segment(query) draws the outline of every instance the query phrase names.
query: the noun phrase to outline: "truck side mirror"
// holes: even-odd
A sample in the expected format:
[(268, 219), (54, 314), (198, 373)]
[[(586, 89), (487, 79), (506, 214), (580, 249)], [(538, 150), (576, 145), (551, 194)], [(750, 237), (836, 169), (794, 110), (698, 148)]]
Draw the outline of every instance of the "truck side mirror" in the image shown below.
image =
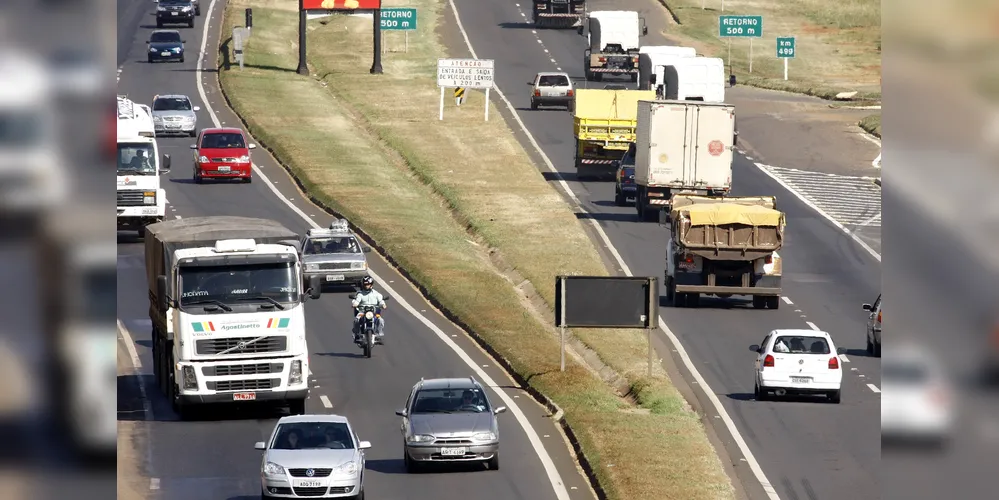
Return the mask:
[(171, 168), (171, 156), (168, 154), (163, 154), (162, 159), (160, 173), (169, 173)]
[(167, 276), (163, 275), (159, 275), (156, 279), (157, 295), (158, 304), (157, 304), (160, 309), (165, 311), (167, 309), (169, 302), (167, 295)]
[(754, 344), (754, 345), (749, 346), (749, 350), (753, 352), (760, 353), (761, 349), (762, 348), (758, 345)]
[(739, 132), (736, 130), (735, 132), (734, 130), (733, 141), (733, 146), (737, 145), (738, 141)]
[(640, 21), (642, 29), (642, 35), (644, 36), (648, 34), (648, 28), (644, 18), (640, 18)]

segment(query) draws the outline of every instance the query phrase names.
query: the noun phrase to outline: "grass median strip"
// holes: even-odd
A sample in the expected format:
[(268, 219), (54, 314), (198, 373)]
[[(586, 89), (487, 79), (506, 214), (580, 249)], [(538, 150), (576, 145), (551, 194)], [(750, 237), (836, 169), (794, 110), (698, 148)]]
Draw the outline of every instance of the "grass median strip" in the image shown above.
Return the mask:
[[(877, 0), (842, 0), (835, 2), (820, 0), (725, 0), (723, 13), (721, 0), (659, 0), (679, 22), (665, 35), (713, 57), (721, 57), (729, 64), (729, 40), (731, 44), (731, 65), (741, 84), (805, 94), (830, 99), (843, 92), (858, 91), (850, 100), (865, 101), (881, 100), (881, 2)], [(763, 15), (763, 37), (753, 39), (753, 72), (749, 73), (749, 38), (719, 38), (719, 15)], [(789, 80), (783, 80), (783, 62), (776, 57), (776, 40), (778, 36), (795, 36), (795, 57), (789, 61)]]
[[(443, 122), (437, 120), (438, 90), (435, 84), (435, 60), (445, 55), (435, 35), (442, 3), (435, 0), (412, 0), (405, 6), (419, 9), (419, 31), (410, 35), (408, 52), (402, 52), (402, 33), (386, 33), (383, 75), (368, 75), (371, 53), (371, 19), (338, 16), (309, 23), (309, 61), (316, 79), (297, 75), (297, 13), (274, 0), (230, 0), (227, 10), (224, 40), (246, 7), (254, 7), (254, 30), (245, 48), (245, 68), (221, 66), (220, 77), (228, 99), (247, 123), (250, 131), (288, 167), (316, 199), (349, 218), (366, 232), (422, 286), (502, 356), (523, 379), (559, 404), (600, 484), (610, 498), (647, 499), (677, 498), (698, 499), (732, 498), (732, 488), (696, 414), (689, 409), (659, 365), (651, 378), (645, 376), (646, 342), (641, 331), (579, 331), (574, 334), (606, 364), (628, 381), (632, 398), (623, 398), (589, 369), (570, 357), (565, 374), (558, 371), (558, 343), (550, 326), (556, 274), (607, 274), (576, 216), (540, 174), (495, 109), (489, 122), (482, 121), (483, 94), (471, 90), (460, 109), (450, 105)], [(232, 58), (225, 45), (223, 60)]]
[(864, 130), (880, 139), (881, 137), (881, 113), (873, 114), (866, 117), (861, 120), (858, 125)]

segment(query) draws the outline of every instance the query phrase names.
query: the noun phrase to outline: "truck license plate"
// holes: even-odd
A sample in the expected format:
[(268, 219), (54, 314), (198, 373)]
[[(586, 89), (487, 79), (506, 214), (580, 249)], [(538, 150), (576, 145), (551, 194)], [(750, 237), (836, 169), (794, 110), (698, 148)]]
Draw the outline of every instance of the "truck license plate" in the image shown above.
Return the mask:
[(790, 377), (792, 383), (800, 383), (804, 384), (810, 382), (810, 377)]
[(345, 279), (345, 275), (326, 275), (326, 281), (342, 281)]
[(316, 480), (295, 480), (295, 486), (302, 488), (312, 488), (324, 486), (323, 485), (322, 481)]
[(220, 166), (216, 169), (220, 172), (229, 172), (231, 169), (231, 167), (229, 166)]
[(441, 448), (441, 456), (463, 456), (467, 450), (463, 447), (457, 447), (455, 448)]
[(243, 392), (239, 393), (233, 393), (233, 401), (252, 401), (256, 399), (256, 394), (253, 392)]

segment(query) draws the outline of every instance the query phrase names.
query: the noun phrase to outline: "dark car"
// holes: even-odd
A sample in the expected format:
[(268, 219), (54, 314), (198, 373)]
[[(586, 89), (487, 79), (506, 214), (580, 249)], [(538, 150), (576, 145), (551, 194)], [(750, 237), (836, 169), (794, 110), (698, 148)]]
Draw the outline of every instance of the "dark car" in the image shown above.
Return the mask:
[(195, 25), (195, 19), (197, 12), (197, 8), (191, 0), (159, 0), (156, 12), (157, 27), (160, 28), (167, 24), (185, 24), (192, 29)]
[(175, 60), (180, 62), (184, 62), (184, 43), (178, 30), (156, 30), (151, 33), (148, 43), (149, 49), (147, 56), (149, 63), (165, 60)]
[(628, 199), (633, 199), (636, 197), (637, 189), (635, 182), (635, 145), (631, 144), (628, 151), (623, 157), (616, 172), (615, 201), (615, 205), (620, 206), (624, 206)]

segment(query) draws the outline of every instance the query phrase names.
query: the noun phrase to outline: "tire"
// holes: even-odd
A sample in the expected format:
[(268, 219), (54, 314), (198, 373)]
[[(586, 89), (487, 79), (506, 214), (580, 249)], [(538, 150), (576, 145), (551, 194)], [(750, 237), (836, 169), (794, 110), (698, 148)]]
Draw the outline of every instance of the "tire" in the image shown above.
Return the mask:
[(252, 176), (248, 176), (242, 179), (244, 183), (251, 183), (252, 181)]
[(149, 64), (153, 64), (154, 62), (153, 58), (151, 56), (147, 56), (147, 61)]
[(637, 83), (638, 79), (638, 74), (631, 74), (630, 79), (631, 82), (633, 83)]
[(881, 356), (881, 343), (879, 342), (875, 342), (874, 345), (874, 356), (880, 358)]
[(866, 341), (866, 351), (868, 355), (873, 356), (874, 356), (875, 352), (875, 348), (873, 343), (869, 336), (867, 336)]
[(404, 449), (404, 463), (406, 472), (410, 474), (414, 474), (420, 472), (420, 464), (409, 457), (408, 452)]
[(566, 107), (567, 111), (571, 113), (574, 112), (575, 108), (575, 106), (574, 101), (570, 101), (567, 105)]
[(488, 469), (495, 471), (500, 468), (498, 451), (493, 457), (487, 461), (487, 465)]
[(766, 301), (766, 297), (760, 296), (752, 296), (752, 304), (754, 309), (765, 309), (767, 304)]
[(367, 338), (368, 334), (365, 334), (363, 341), (364, 342), (363, 347), (363, 354), (365, 358), (371, 358), (372, 354), (372, 343)]
[(197, 16), (201, 16), (200, 6), (197, 6), (195, 10), (195, 15)]
[(699, 293), (688, 293), (686, 299), (685, 298), (686, 303), (686, 307), (695, 308), (699, 307), (699, 301), (701, 294)]
[(538, 104), (533, 98), (531, 101), (531, 109), (533, 110), (537, 110), (538, 108)]
[(781, 301), (779, 296), (771, 296), (766, 298), (766, 305), (769, 309), (774, 310), (779, 309), (779, 305)]
[(671, 302), (675, 293), (674, 288), (675, 286), (671, 278), (665, 275), (664, 279), (666, 286), (666, 300)]
[(672, 307), (677, 308), (682, 308), (687, 306), (687, 295), (689, 294), (684, 293), (676, 292), (674, 286), (674, 290), (672, 294)]
[(181, 63), (184, 63), (185, 61), (184, 55), (183, 57), (182, 55), (179, 59), (180, 64)]
[(626, 197), (621, 192), (616, 190), (615, 194), (615, 198), (614, 202), (616, 206), (625, 206), (626, 204)]
[(768, 395), (766, 391), (761, 389), (758, 384), (754, 384), (754, 396), (757, 401), (768, 401)]
[(593, 77), (594, 81), (599, 82), (601, 82), (603, 79), (603, 74), (598, 72), (597, 73), (593, 73)]
[(195, 26), (195, 22), (193, 18), (192, 20), (188, 22), (188, 27), (190, 28), (194, 28)]
[(828, 401), (832, 404), (841, 404), (841, 390), (835, 390), (837, 391), (832, 391), (827, 395)]
[(203, 180), (201, 176), (199, 176), (196, 170), (193, 174), (193, 181), (197, 184), (202, 184)]
[(289, 415), (304, 415), (306, 412), (306, 400), (304, 399), (289, 400), (288, 403)]
[(198, 132), (196, 128), (189, 133), (189, 137), (196, 137)]

